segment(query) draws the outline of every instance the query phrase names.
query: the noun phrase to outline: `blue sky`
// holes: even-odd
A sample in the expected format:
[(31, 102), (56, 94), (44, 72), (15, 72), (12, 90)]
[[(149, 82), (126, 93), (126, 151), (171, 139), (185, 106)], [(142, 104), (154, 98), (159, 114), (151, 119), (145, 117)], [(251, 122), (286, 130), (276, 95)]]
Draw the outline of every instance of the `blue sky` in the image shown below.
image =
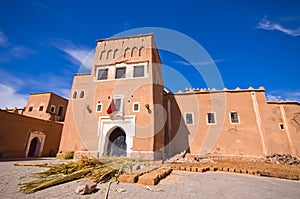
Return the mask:
[[(85, 57), (96, 45), (95, 39), (107, 38), (126, 30), (143, 27), (161, 27), (178, 31), (190, 37), (201, 44), (215, 62), (223, 80), (225, 87), (232, 89), (238, 87), (243, 88), (265, 86), (268, 99), (286, 99), (300, 101), (300, 1), (177, 1), (117, 1), (52, 1), (30, 0), (25, 1), (1, 0), (0, 7), (0, 107), (20, 107), (26, 104), (29, 93), (51, 91), (68, 98), (74, 73), (77, 73)], [(195, 78), (191, 69), (192, 64), (180, 57), (169, 52), (161, 51), (161, 58), (164, 64), (186, 75), (191, 87), (198, 88), (206, 87), (205, 82), (199, 77)], [(188, 86), (183, 82), (164, 74), (166, 86), (173, 91), (182, 90)]]

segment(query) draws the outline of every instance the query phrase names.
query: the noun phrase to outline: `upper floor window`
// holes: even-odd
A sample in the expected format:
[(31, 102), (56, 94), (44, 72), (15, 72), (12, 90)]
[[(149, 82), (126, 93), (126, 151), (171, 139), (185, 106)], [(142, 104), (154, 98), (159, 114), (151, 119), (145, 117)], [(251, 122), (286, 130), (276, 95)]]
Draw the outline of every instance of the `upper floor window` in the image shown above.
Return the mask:
[(28, 110), (28, 112), (32, 112), (33, 111), (33, 107), (31, 105)]
[(108, 77), (108, 68), (104, 68), (106, 69), (98, 69), (97, 80), (106, 80)]
[(39, 111), (43, 111), (44, 106), (40, 106), (39, 109)]
[(134, 72), (133, 77), (144, 77), (144, 65), (137, 65), (139, 66), (134, 66)]
[(76, 99), (77, 97), (77, 91), (75, 89), (73, 92), (73, 99)]
[(185, 113), (185, 123), (188, 124), (193, 124), (194, 123), (193, 118), (193, 113)]
[(118, 67), (116, 68), (115, 79), (125, 78), (126, 76), (126, 67)]
[(237, 124), (238, 122), (239, 124), (239, 117), (237, 112), (233, 111), (234, 112), (230, 112), (230, 119), (231, 123)]
[(81, 90), (79, 96), (79, 98), (84, 98), (85, 94), (84, 90)]
[(113, 96), (114, 103), (115, 109), (115, 114), (116, 112), (115, 116), (123, 116), (123, 96), (121, 95), (115, 95), (117, 96)]
[(215, 114), (216, 113), (207, 113), (207, 123), (210, 124), (215, 124), (216, 123)]

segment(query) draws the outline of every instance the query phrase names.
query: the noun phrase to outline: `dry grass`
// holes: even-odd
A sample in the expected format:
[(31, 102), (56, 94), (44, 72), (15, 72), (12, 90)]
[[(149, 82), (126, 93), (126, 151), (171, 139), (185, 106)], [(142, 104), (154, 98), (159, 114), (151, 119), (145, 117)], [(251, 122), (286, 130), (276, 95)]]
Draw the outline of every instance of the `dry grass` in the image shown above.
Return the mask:
[(31, 193), (59, 184), (67, 182), (86, 177), (91, 179), (97, 183), (102, 182), (106, 182), (118, 176), (122, 172), (123, 168), (128, 168), (131, 170), (133, 165), (139, 160), (123, 157), (104, 157), (100, 159), (95, 159), (83, 158), (77, 161), (70, 161), (66, 163), (47, 166), (49, 169), (38, 173), (34, 173), (34, 177), (40, 178), (37, 180), (21, 184), (20, 189), (21, 190), (27, 193)]

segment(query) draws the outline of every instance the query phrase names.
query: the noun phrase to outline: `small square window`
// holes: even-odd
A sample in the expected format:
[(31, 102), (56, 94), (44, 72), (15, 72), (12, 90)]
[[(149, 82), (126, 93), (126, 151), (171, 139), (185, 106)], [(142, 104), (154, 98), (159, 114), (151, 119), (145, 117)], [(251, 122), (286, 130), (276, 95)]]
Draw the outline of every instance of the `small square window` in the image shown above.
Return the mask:
[(55, 111), (55, 106), (53, 104), (50, 109), (50, 112), (54, 113)]
[(116, 68), (115, 80), (116, 79), (125, 78), (126, 76), (126, 67), (120, 67)]
[(28, 110), (28, 112), (32, 112), (33, 111), (33, 107), (31, 105)]
[(97, 103), (96, 110), (96, 112), (102, 112), (102, 103)]
[(239, 123), (239, 117), (237, 112), (230, 112), (230, 116), (231, 122), (232, 123), (236, 124)]
[(193, 124), (193, 113), (186, 113), (185, 116), (185, 123), (188, 124)]
[(207, 123), (210, 124), (215, 124), (216, 122), (215, 117), (215, 113), (207, 113)]
[(106, 69), (98, 69), (97, 81), (98, 80), (106, 80), (108, 77), (108, 68), (104, 68)]
[(144, 77), (144, 65), (137, 65), (139, 66), (134, 66), (134, 72), (133, 77)]
[(45, 106), (40, 106), (39, 109), (39, 111), (43, 111), (43, 107)]
[(280, 123), (280, 125), (279, 125), (281, 130), (285, 129), (284, 128), (284, 124)]
[(138, 103), (134, 103), (133, 106), (133, 112), (139, 112), (140, 108), (140, 104)]

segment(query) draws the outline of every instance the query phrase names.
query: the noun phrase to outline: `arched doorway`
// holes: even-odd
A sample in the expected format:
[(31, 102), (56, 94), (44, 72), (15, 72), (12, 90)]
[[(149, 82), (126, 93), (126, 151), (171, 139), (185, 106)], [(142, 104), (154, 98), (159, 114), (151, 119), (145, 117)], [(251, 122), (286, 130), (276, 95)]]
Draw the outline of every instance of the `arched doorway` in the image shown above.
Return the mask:
[(110, 133), (112, 134), (109, 135), (107, 147), (107, 155), (110, 156), (126, 156), (127, 154), (126, 133), (125, 135), (125, 133), (122, 129), (118, 127), (119, 128), (117, 128)]
[(38, 156), (38, 154), (40, 150), (41, 144), (40, 140), (36, 137), (35, 137), (31, 140), (29, 149), (28, 153), (28, 157), (34, 157)]

